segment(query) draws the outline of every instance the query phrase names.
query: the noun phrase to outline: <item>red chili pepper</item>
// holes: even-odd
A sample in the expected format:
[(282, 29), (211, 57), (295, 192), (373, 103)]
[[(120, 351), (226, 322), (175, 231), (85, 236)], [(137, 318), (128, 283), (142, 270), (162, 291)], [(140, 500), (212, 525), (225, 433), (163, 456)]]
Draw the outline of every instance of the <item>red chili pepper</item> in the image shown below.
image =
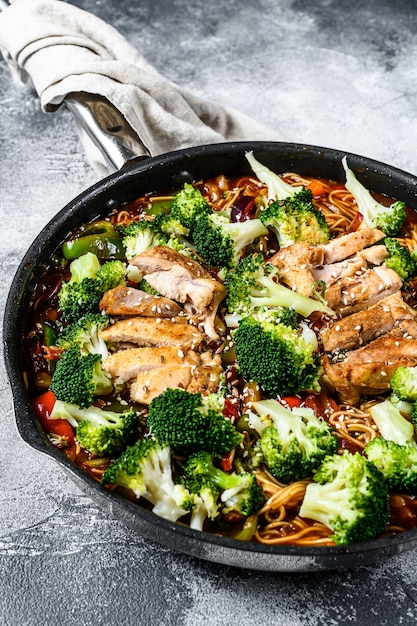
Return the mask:
[(287, 407), (291, 409), (297, 407), (301, 406), (301, 397), (295, 395), (293, 396), (285, 396), (281, 398), (281, 402), (282, 404), (287, 405)]
[(225, 400), (224, 407), (222, 413), (225, 417), (229, 418), (233, 422), (237, 421), (239, 417), (238, 403), (237, 401), (233, 402), (234, 401), (230, 398), (226, 398)]
[(45, 432), (65, 437), (68, 439), (68, 444), (71, 445), (74, 443), (74, 433), (73, 429), (67, 420), (63, 419), (49, 419), (53, 409), (56, 399), (55, 394), (49, 390), (32, 400), (32, 404), (41, 425)]
[(349, 233), (356, 232), (361, 224), (363, 220), (363, 215), (359, 212), (357, 212), (356, 216), (355, 216), (346, 232)]
[(234, 452), (235, 451), (224, 454), (220, 460), (220, 467), (223, 471), (227, 472), (232, 470), (234, 454)]
[(33, 407), (40, 421), (47, 421), (53, 409), (56, 399), (55, 394), (49, 390), (41, 395), (35, 398), (32, 402)]

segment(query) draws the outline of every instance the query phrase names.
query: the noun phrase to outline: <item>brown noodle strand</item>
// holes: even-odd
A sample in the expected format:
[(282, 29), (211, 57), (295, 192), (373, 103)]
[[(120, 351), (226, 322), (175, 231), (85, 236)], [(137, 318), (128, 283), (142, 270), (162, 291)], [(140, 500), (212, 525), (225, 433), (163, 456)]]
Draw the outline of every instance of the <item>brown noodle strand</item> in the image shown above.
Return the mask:
[(378, 435), (378, 431), (376, 425), (368, 411), (355, 407), (347, 407), (341, 404), (341, 407), (330, 416), (329, 423), (334, 427), (339, 438), (343, 438), (356, 444), (363, 449), (367, 443)]

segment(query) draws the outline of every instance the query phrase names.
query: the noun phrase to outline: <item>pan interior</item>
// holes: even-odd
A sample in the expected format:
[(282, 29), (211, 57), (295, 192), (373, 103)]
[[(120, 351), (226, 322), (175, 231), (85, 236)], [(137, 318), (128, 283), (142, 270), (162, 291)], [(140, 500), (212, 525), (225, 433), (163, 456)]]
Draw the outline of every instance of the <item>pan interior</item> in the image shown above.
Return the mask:
[(27, 252), (16, 273), (7, 299), (4, 322), (5, 360), (14, 398), (16, 421), (20, 435), (29, 445), (49, 455), (66, 468), (80, 487), (112, 514), (140, 533), (178, 551), (211, 561), (240, 567), (270, 571), (311, 571), (355, 566), (383, 559), (417, 545), (417, 531), (409, 531), (400, 535), (363, 544), (342, 547), (304, 548), (297, 546), (274, 547), (242, 542), (195, 531), (178, 524), (172, 524), (112, 493), (85, 474), (49, 443), (39, 426), (32, 409), (24, 382), (22, 355), (19, 349), (35, 289), (52, 254), (71, 233), (84, 223), (105, 215), (122, 203), (151, 192), (165, 192), (177, 189), (185, 182), (192, 182), (222, 174), (230, 177), (251, 173), (244, 153), (252, 149), (257, 159), (274, 171), (281, 172), (293, 171), (301, 174), (343, 181), (344, 175), (341, 160), (346, 154), (351, 168), (358, 172), (364, 185), (373, 190), (404, 201), (411, 208), (417, 210), (417, 177), (361, 156), (320, 147), (285, 143), (254, 142), (212, 145), (183, 150), (127, 165), (119, 171), (88, 189), (62, 209), (37, 237)]

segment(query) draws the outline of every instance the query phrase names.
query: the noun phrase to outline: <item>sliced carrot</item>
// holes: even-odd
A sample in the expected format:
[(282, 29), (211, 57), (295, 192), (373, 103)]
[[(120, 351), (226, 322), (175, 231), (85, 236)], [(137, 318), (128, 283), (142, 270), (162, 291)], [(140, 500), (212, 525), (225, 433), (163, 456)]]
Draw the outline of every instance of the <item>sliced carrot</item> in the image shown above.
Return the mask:
[(325, 192), (323, 184), (319, 181), (317, 180), (313, 180), (315, 181), (311, 181), (307, 186), (307, 189), (310, 189), (312, 193), (313, 197), (317, 197), (322, 196)]

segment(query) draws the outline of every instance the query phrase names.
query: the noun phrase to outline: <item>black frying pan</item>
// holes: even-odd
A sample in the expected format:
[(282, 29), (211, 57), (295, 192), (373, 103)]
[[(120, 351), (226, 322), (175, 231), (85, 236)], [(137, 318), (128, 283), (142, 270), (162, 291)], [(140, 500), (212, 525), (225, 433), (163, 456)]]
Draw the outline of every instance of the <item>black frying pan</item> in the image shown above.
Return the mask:
[(42, 231), (28, 250), (17, 271), (6, 304), (4, 325), (5, 362), (12, 389), (18, 430), (25, 443), (50, 456), (66, 469), (80, 488), (111, 514), (142, 535), (180, 552), (218, 563), (252, 569), (287, 572), (315, 571), (351, 567), (376, 562), (417, 546), (417, 529), (396, 536), (343, 547), (309, 547), (287, 546), (275, 547), (243, 542), (199, 532), (165, 520), (103, 487), (71, 462), (51, 444), (41, 429), (33, 412), (23, 378), (21, 342), (35, 288), (52, 254), (73, 230), (85, 222), (104, 215), (119, 204), (150, 192), (165, 192), (180, 187), (184, 181), (190, 182), (223, 174), (230, 177), (251, 173), (245, 155), (246, 151), (253, 150), (257, 159), (276, 172), (293, 171), (310, 176), (344, 180), (344, 173), (341, 163), (342, 157), (347, 154), (349, 164), (365, 187), (403, 201), (417, 211), (417, 177), (381, 163), (360, 156), (320, 147), (286, 143), (253, 142), (249, 143), (229, 143), (191, 148), (128, 163), (121, 169), (88, 189), (63, 208)]

